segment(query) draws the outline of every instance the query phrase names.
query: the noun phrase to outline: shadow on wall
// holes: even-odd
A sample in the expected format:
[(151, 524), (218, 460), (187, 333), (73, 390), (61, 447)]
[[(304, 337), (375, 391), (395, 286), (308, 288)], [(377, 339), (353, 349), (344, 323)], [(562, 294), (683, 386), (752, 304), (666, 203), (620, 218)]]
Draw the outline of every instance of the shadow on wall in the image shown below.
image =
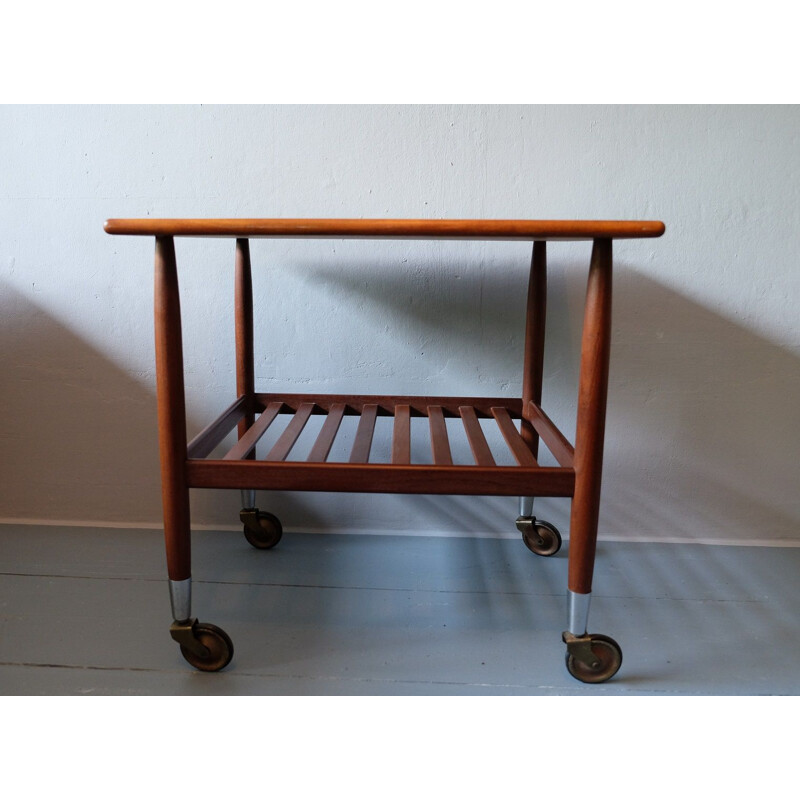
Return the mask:
[(2, 300), (0, 366), (0, 403), (3, 407), (0, 512), (1, 517), (67, 520), (95, 518), (127, 522), (159, 518), (160, 506), (155, 400), (149, 391), (24, 295), (4, 282), (0, 288)]
[(746, 328), (703, 307), (657, 281), (623, 266), (618, 272), (615, 294), (614, 346), (612, 352), (612, 386), (609, 409), (609, 436), (615, 438), (606, 467), (611, 478), (605, 485), (603, 520), (608, 531), (660, 536), (732, 538), (742, 542), (769, 539), (797, 539), (800, 528), (800, 504), (797, 490), (800, 483), (800, 416), (796, 410), (800, 390), (800, 357)]
[[(796, 411), (800, 389), (800, 359), (791, 352), (682, 295), (618, 260), (615, 276), (613, 337), (601, 534), (610, 538), (705, 539), (748, 541), (797, 539), (800, 523), (797, 487), (800, 483), (800, 419)], [(439, 265), (432, 275), (411, 264), (406, 272), (373, 270), (367, 275), (364, 263), (345, 269), (302, 268), (332, 296), (353, 297), (354, 308), (377, 307), (388, 328), (406, 330), (406, 348), (429, 345), (431, 368), (413, 377), (422, 394), (516, 394), (520, 385), (527, 267), (517, 261), (494, 265), (493, 271)], [(550, 270), (544, 407), (569, 438), (573, 439), (583, 301), (588, 260), (563, 262)], [(497, 503), (477, 505), (473, 498), (428, 498), (427, 508), (448, 528), (459, 518), (480, 516), (483, 530), (507, 530), (506, 521), (491, 523), (491, 513), (501, 510)], [(569, 500), (541, 499), (536, 512), (568, 531)], [(440, 341), (454, 343), (443, 351)]]
[[(341, 331), (337, 353), (343, 360), (340, 372), (344, 378), (371, 385), (371, 392), (460, 394), (517, 395), (520, 390), (525, 299), (529, 256), (514, 260), (492, 261), (482, 266), (473, 253), (461, 263), (404, 259), (402, 268), (353, 259), (345, 263), (321, 267), (311, 263), (294, 265), (294, 273), (303, 277), (319, 305), (315, 319), (307, 322), (321, 341), (330, 340), (332, 331)], [(369, 330), (369, 338), (358, 339), (357, 330)], [(359, 391), (351, 386), (343, 391)]]
[[(800, 428), (795, 402), (800, 394), (800, 358), (618, 261), (601, 534), (610, 537), (729, 539), (745, 543), (759, 539), (796, 539), (800, 528), (798, 497)], [(159, 524), (160, 502), (155, 399), (152, 392), (10, 285), (1, 287), (0, 402), (3, 406), (0, 516), (63, 520), (88, 519)], [(435, 269), (373, 270), (362, 264), (324, 269), (303, 267), (309, 283), (326, 296), (309, 298), (318, 307), (326, 297), (346, 333), (348, 315), (372, 314), (380, 329), (372, 342), (347, 343), (333, 354), (342, 391), (361, 392), (360, 379), (372, 390), (440, 394), (517, 394), (520, 381), (527, 263), (511, 260), (463, 269), (440, 263)], [(289, 493), (262, 500), (294, 529), (444, 531), (514, 535), (515, 504), (511, 498), (315, 496)], [(555, 263), (551, 268), (544, 406), (568, 436), (573, 436), (580, 332), (587, 261)], [(193, 491), (192, 516), (198, 524), (237, 524), (238, 492)], [(399, 336), (407, 355), (401, 375), (377, 376), (372, 359)], [(541, 499), (536, 512), (568, 531), (569, 500)], [(303, 327), (301, 346), (325, 337), (331, 319), (320, 312)], [(426, 437), (413, 442), (415, 459), (431, 460)], [(190, 436), (210, 420), (189, 419)], [(336, 386), (310, 386), (307, 391), (336, 390)]]
[[(0, 426), (2, 453), (0, 460), (0, 518), (63, 521), (93, 521), (161, 527), (161, 498), (155, 394), (27, 297), (5, 282), (0, 282), (0, 406), (3, 410)], [(239, 496), (237, 491), (192, 490), (192, 517), (199, 524), (218, 521), (238, 527)], [(189, 418), (186, 424), (191, 437), (211, 420)], [(309, 517), (301, 502), (295, 501), (297, 512)], [(231, 445), (233, 433), (220, 448)], [(145, 379), (152, 384), (152, 374)]]

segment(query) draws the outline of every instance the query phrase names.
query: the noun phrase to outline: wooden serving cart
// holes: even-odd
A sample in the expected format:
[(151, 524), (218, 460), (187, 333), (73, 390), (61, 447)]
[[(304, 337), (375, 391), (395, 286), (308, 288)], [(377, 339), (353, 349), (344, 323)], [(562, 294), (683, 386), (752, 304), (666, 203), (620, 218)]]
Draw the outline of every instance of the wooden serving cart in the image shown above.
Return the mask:
[[(165, 538), (173, 623), (170, 630), (187, 662), (203, 671), (224, 669), (234, 655), (230, 637), (215, 625), (200, 622), (191, 616), (190, 488), (233, 488), (242, 490), (241, 520), (247, 540), (258, 549), (274, 548), (283, 534), (279, 519), (256, 507), (255, 490), (405, 493), (520, 496), (520, 512), (516, 522), (526, 546), (535, 554), (548, 557), (559, 551), (562, 538), (554, 526), (532, 515), (534, 496), (572, 497), (568, 566), (568, 624), (564, 636), (567, 670), (580, 681), (595, 683), (610, 679), (622, 664), (621, 648), (611, 637), (587, 632), (599, 509), (611, 330), (612, 240), (662, 236), (664, 223), (651, 221), (402, 220), (275, 219), (110, 219), (104, 224), (107, 234), (155, 236), (155, 324), (158, 414)], [(252, 289), (249, 238), (311, 238), (524, 240), (532, 242), (521, 395), (517, 397), (450, 397), (293, 394), (256, 392), (254, 376)], [(174, 237), (226, 237), (235, 239), (236, 400), (187, 445), (180, 306)], [(574, 448), (541, 408), (546, 302), (546, 245), (547, 241), (593, 240), (584, 315)], [(411, 463), (410, 417), (428, 418), (433, 464)], [(393, 417), (391, 463), (369, 463), (376, 416)], [(460, 418), (475, 462), (472, 466), (453, 463), (445, 418)], [(348, 461), (327, 460), (344, 415), (360, 417)], [(312, 413), (326, 417), (305, 461), (285, 460)], [(497, 465), (479, 420), (494, 420), (517, 465)], [(255, 444), (281, 413), (292, 419), (263, 458), (255, 458)], [(221, 458), (207, 458), (238, 424), (238, 442)], [(540, 440), (548, 447), (559, 466), (542, 467), (537, 460)]]

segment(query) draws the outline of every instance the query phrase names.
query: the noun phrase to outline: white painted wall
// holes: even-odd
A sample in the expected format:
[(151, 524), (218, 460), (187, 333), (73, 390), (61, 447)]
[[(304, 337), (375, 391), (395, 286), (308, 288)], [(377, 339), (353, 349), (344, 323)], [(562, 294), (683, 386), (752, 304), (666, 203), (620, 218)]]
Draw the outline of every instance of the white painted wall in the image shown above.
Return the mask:
[[(616, 291), (602, 524), (603, 536), (735, 540), (800, 540), (800, 334), (796, 316), (800, 297), (800, 112), (797, 107), (350, 106), (346, 107), (6, 107), (0, 114), (0, 518), (103, 521), (157, 526), (160, 516), (152, 335), (152, 240), (106, 236), (101, 229), (106, 217), (193, 217), (656, 218), (668, 225), (663, 239), (616, 244)], [(530, 249), (526, 244), (255, 241), (252, 245), (257, 316), (257, 384), (262, 390), (514, 394), (520, 382), (525, 283)], [(182, 286), (190, 435), (231, 402), (234, 387), (232, 309), (233, 242), (180, 240), (177, 249)], [(515, 534), (513, 499), (277, 494), (263, 500), (292, 529)], [(545, 407), (569, 435), (573, 433), (577, 354), (589, 244), (552, 245)], [(193, 492), (193, 520), (200, 525), (236, 525), (237, 492)], [(568, 500), (540, 500), (537, 512), (567, 530)]]

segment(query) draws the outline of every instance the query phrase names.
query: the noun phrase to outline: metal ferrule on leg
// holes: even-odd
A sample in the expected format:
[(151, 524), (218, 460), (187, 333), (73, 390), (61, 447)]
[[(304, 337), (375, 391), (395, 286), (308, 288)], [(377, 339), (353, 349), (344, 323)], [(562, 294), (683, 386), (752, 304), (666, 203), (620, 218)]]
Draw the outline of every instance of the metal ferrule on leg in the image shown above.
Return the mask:
[(531, 517), (533, 514), (534, 497), (519, 497), (519, 517)]
[(197, 620), (191, 617), (191, 577), (183, 580), (169, 580), (170, 599), (174, 621), (170, 628), (170, 636), (183, 647), (202, 658), (208, 658), (208, 649), (198, 640), (194, 630)]
[(184, 622), (190, 619), (191, 615), (191, 577), (180, 581), (169, 580), (169, 586), (170, 596), (173, 618), (176, 622)]
[(252, 489), (240, 489), (241, 499), (241, 503), (242, 509), (250, 510), (256, 508), (256, 492)]
[(567, 632), (575, 636), (583, 636), (587, 633), (588, 627), (588, 621), (591, 593), (583, 594), (578, 593), (568, 590), (568, 621)]
[(599, 667), (600, 663), (592, 648), (592, 637), (587, 633), (589, 609), (591, 593), (583, 594), (568, 590), (568, 629), (562, 633), (562, 639), (567, 646), (568, 654), (574, 659), (593, 670)]

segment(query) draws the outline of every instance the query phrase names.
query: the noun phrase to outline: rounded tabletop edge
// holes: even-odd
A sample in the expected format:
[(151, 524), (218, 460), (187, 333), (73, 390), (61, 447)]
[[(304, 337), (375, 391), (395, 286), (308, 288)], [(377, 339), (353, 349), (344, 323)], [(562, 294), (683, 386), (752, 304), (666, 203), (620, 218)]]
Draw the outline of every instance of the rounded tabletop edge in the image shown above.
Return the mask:
[(120, 219), (106, 219), (103, 230), (110, 235), (227, 237), (246, 238), (268, 237), (331, 238), (366, 237), (373, 238), (459, 238), (464, 239), (563, 240), (653, 238), (663, 235), (666, 227), (662, 221), (606, 220), (492, 220), (406, 219)]

